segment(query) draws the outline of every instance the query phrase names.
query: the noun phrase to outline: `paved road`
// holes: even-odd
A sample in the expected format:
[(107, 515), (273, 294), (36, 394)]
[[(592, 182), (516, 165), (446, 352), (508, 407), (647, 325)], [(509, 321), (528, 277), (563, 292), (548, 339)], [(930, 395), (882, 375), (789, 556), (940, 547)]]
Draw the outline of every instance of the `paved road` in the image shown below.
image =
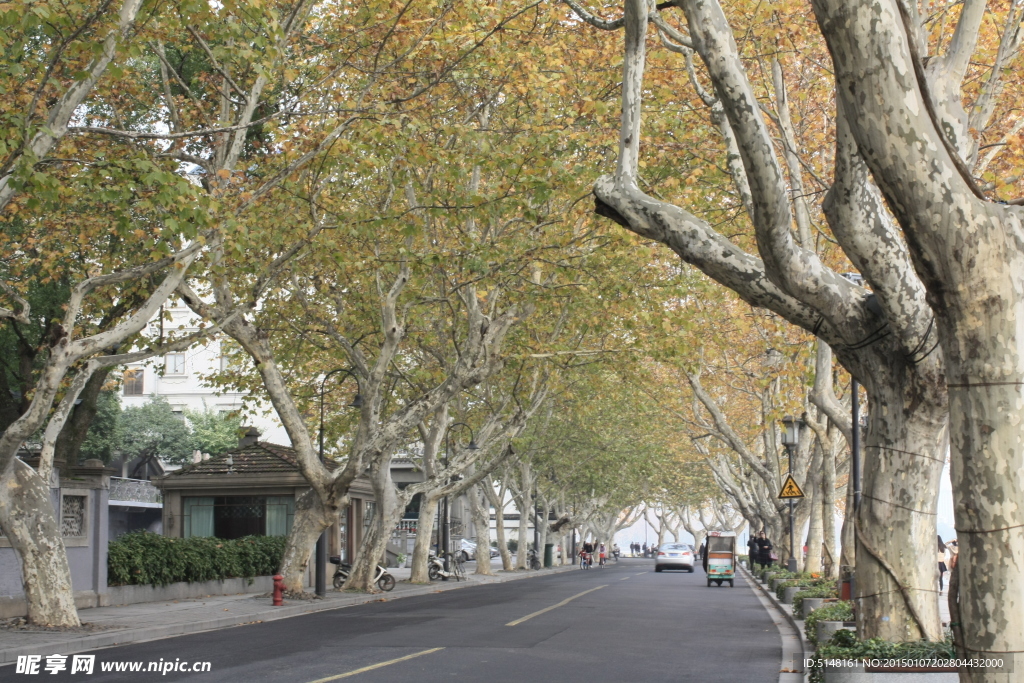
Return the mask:
[[(377, 603), (278, 621), (96, 651), (96, 673), (45, 675), (45, 681), (87, 681), (91, 683), (161, 681), (304, 683), (350, 680), (368, 683), (400, 682), (483, 681), (490, 683), (530, 681), (667, 681), (716, 681), (774, 683), (778, 677), (781, 647), (778, 631), (748, 586), (739, 579), (735, 588), (707, 588), (703, 571), (654, 573), (649, 560), (622, 560), (607, 567)], [(100, 673), (100, 664), (115, 661), (173, 661), (211, 661), (209, 673)], [(0, 679), (29, 681), (37, 677), (13, 675), (13, 667), (6, 667)]]

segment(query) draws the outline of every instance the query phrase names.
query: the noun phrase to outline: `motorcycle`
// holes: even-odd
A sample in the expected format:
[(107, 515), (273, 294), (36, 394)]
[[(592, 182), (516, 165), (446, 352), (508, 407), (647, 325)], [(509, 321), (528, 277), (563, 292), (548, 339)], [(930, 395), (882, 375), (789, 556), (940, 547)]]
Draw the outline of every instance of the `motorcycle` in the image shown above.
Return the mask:
[[(347, 563), (341, 561), (340, 556), (330, 556), (329, 561), (337, 566), (333, 578), (333, 584), (336, 589), (340, 589), (347, 580), (352, 569), (351, 564)], [(394, 577), (382, 566), (379, 563), (376, 567), (374, 582), (380, 590), (386, 592), (390, 591), (395, 587), (396, 581)]]

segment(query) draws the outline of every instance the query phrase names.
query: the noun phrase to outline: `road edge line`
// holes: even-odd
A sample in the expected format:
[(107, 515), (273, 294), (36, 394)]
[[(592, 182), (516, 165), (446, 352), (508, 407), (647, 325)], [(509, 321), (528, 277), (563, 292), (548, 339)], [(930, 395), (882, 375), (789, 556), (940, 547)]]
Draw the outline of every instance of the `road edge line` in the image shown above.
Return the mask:
[[(740, 575), (768, 613), (779, 632), (782, 648), (782, 657), (778, 683), (806, 683), (809, 679), (809, 671), (803, 668), (804, 649), (804, 642), (801, 634), (792, 617), (782, 610), (769, 598), (767, 590), (761, 585), (745, 567), (741, 567)], [(795, 664), (799, 664), (799, 670), (782, 671), (784, 669), (791, 669)]]

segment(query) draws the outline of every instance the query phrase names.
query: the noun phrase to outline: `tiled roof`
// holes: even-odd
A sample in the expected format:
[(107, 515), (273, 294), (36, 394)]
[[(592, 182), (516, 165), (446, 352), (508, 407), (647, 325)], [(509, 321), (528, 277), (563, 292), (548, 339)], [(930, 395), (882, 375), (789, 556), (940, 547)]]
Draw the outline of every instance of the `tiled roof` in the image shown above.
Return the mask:
[[(181, 476), (208, 475), (225, 475), (229, 473), (227, 458), (231, 456), (233, 463), (230, 470), (234, 474), (249, 474), (299, 472), (295, 450), (290, 447), (264, 442), (258, 442), (225, 453), (197, 463), (190, 464), (166, 476), (165, 479)], [(328, 468), (333, 469), (338, 465), (328, 459), (327, 464)]]

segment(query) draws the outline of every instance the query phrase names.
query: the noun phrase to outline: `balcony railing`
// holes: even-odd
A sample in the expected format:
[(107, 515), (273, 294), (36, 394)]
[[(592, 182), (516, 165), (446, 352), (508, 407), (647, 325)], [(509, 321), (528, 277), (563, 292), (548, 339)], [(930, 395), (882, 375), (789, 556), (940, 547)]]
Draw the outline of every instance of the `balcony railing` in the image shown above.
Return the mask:
[(114, 501), (135, 502), (149, 504), (162, 504), (162, 496), (159, 490), (150, 481), (117, 477), (111, 477), (110, 481), (109, 500)]

